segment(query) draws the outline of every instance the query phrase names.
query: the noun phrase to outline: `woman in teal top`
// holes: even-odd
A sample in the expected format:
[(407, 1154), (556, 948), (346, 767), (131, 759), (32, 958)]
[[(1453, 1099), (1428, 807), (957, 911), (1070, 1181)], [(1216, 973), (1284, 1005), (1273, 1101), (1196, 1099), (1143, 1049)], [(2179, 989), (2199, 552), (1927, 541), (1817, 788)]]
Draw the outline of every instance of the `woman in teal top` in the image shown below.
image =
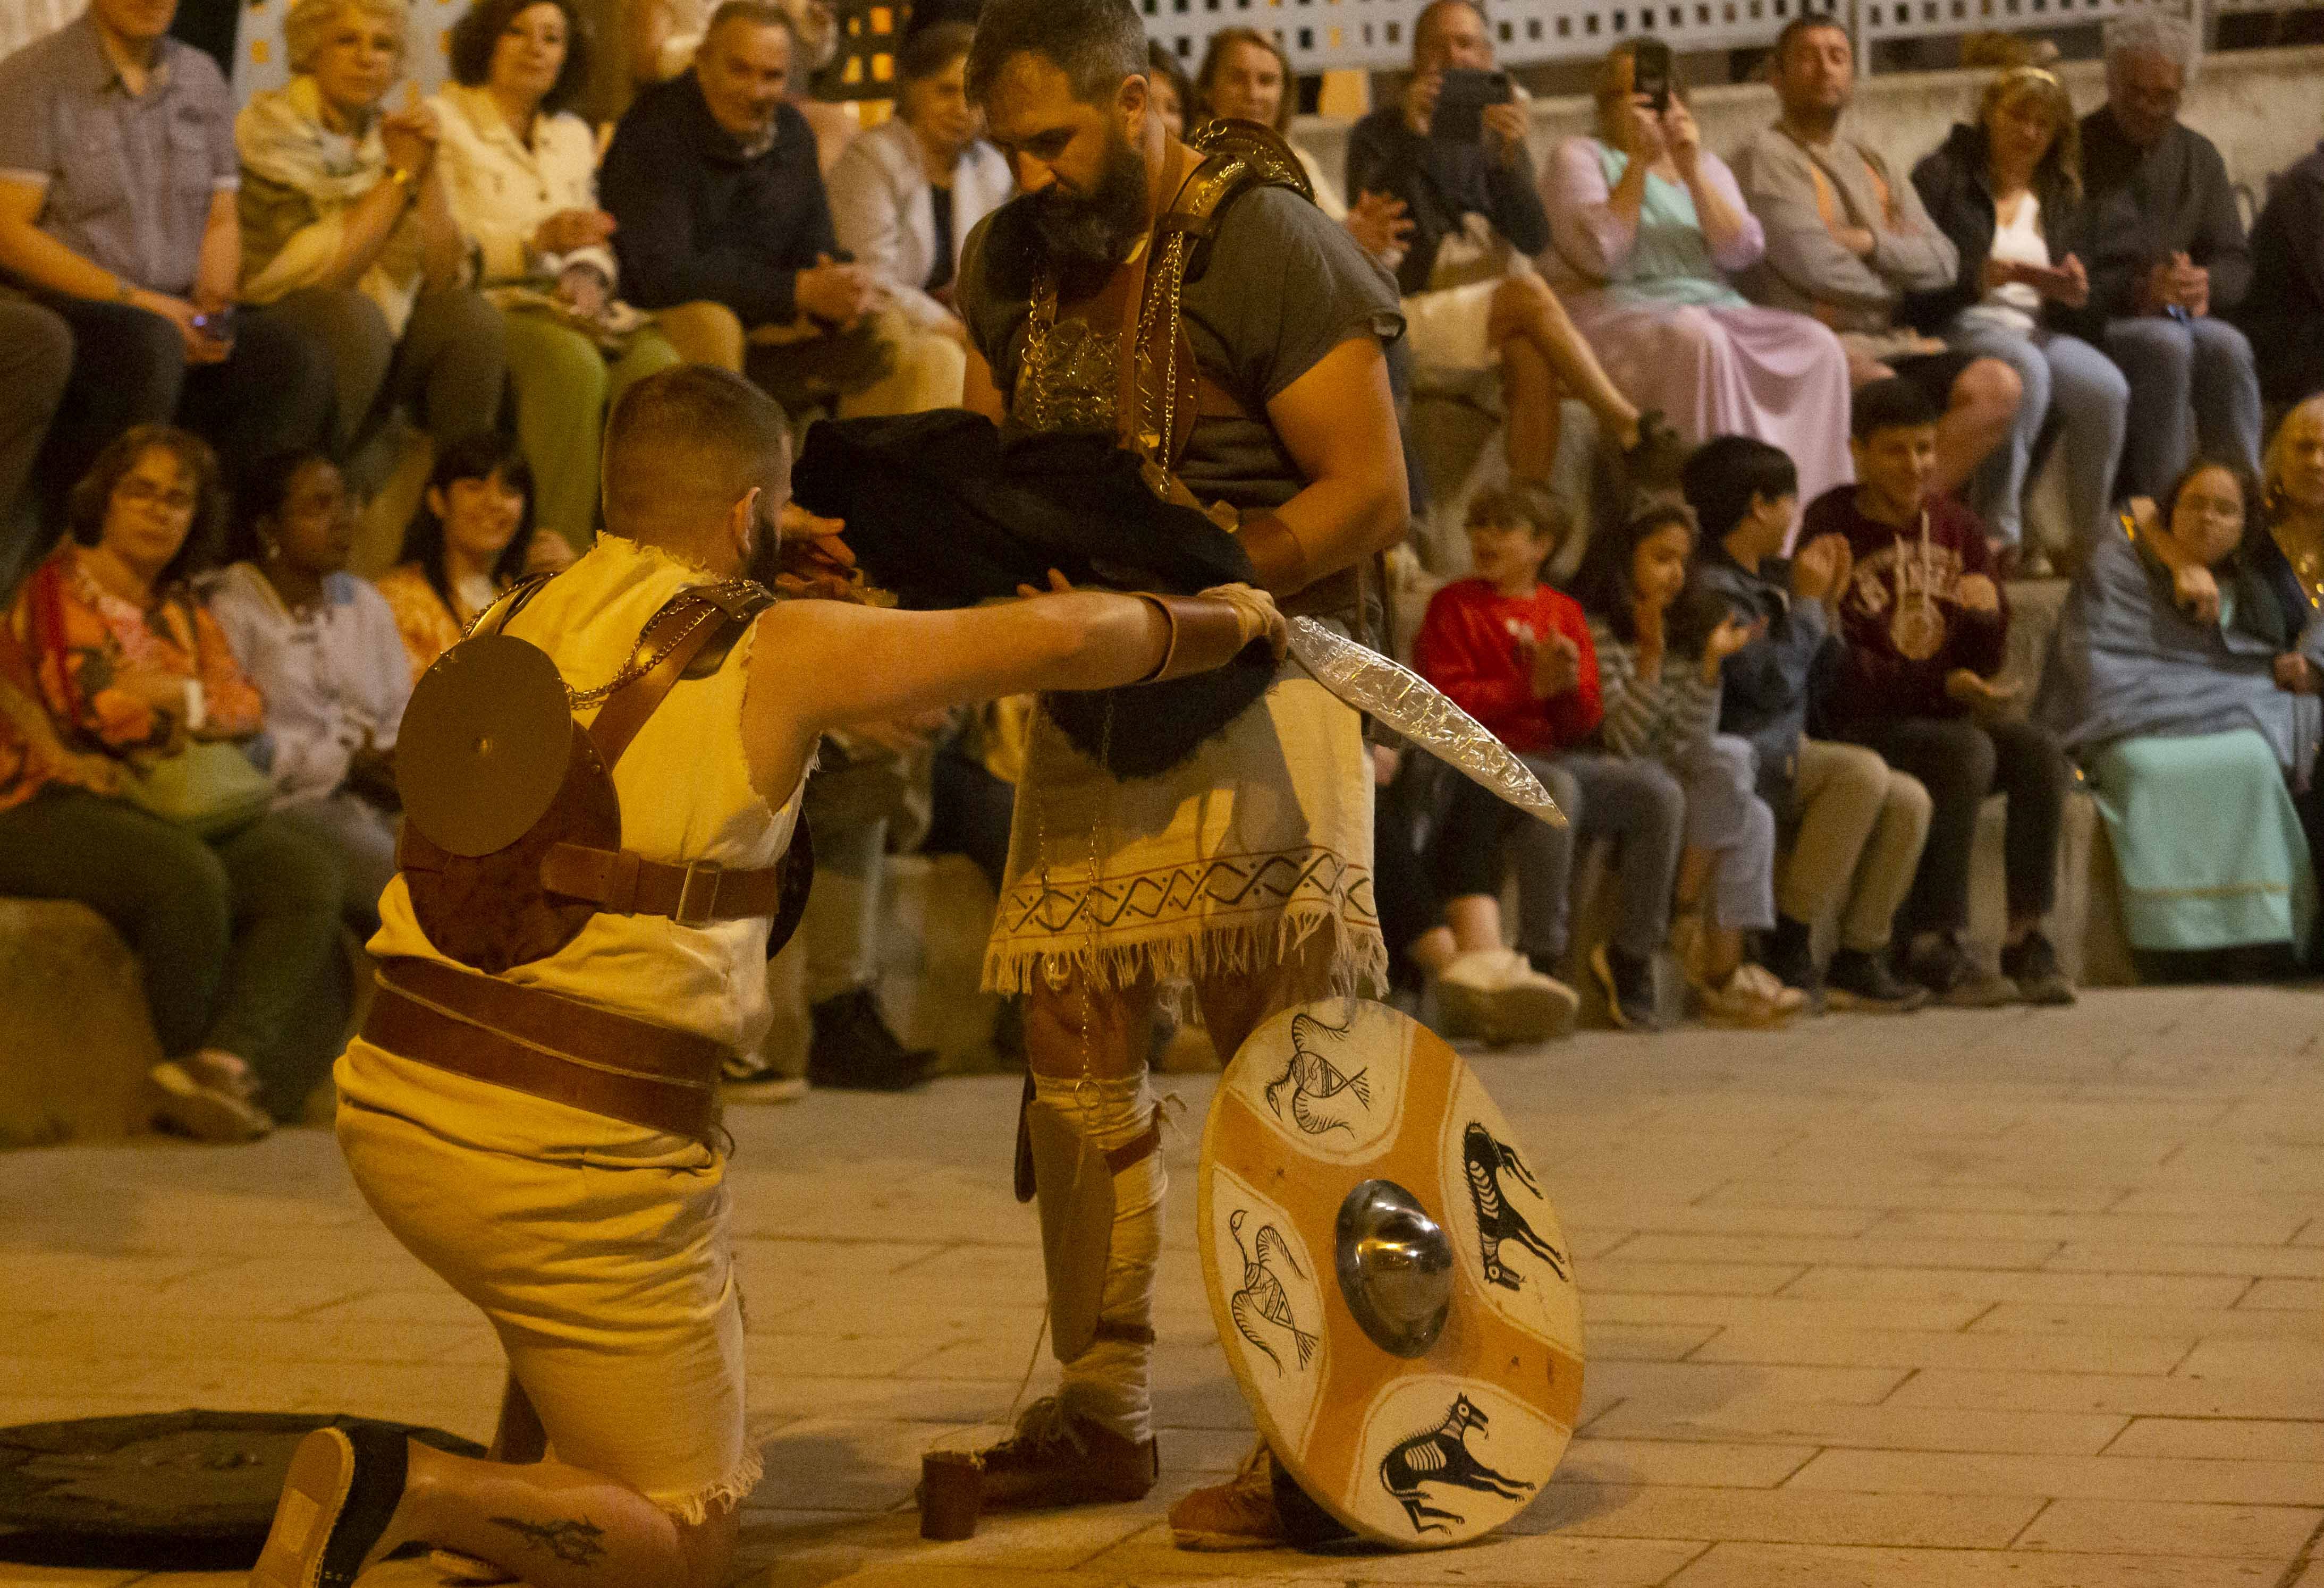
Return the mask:
[(1563, 140), (1544, 170), (1542, 194), (1554, 237), (1537, 262), (1556, 286), (1575, 324), (1626, 398), (1642, 408), (1660, 408), (1689, 443), (1724, 434), (1747, 434), (1785, 450), (1798, 465), (1803, 500), (1852, 478), (1847, 444), (1849, 389), (1846, 355), (1833, 333), (1807, 317), (1749, 305), (1728, 278), (1756, 264), (1765, 251), (1764, 234), (1724, 162), (1704, 149), (1675, 73), (1667, 107), (1658, 114), (1634, 88), (1636, 44), (1626, 42), (1610, 52), (1600, 72), (1597, 99), (1600, 136)]

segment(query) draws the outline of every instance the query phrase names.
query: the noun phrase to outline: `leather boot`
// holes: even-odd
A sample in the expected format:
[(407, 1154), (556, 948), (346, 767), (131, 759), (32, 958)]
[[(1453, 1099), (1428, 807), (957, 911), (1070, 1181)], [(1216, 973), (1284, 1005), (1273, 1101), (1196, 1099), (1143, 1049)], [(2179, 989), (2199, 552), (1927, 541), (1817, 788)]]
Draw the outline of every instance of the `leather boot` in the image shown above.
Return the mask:
[(1054, 1398), (1044, 1398), (1027, 1409), (1014, 1434), (981, 1453), (983, 1464), (982, 1510), (987, 1512), (1128, 1502), (1143, 1499), (1158, 1479), (1158, 1447), (1153, 1438), (1139, 1443), (1065, 1411)]

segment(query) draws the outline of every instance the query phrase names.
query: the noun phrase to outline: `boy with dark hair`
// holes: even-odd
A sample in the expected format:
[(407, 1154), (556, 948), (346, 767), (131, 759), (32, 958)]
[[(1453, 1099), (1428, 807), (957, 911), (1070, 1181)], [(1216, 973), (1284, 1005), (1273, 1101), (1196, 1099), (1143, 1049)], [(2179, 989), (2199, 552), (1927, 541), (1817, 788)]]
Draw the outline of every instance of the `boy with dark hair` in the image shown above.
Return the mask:
[[(1762, 632), (1723, 664), (1720, 732), (1747, 738), (1757, 750), (1759, 791), (1794, 836), (1792, 852), (1782, 869), (1766, 967), (1788, 986), (1840, 1007), (1903, 1014), (1926, 1002), (1927, 989), (1897, 979), (1887, 964), (1892, 919), (1910, 889), (1929, 824), (1929, 798), (1923, 785), (1868, 748), (1807, 738), (1804, 722), (1816, 681), (1841, 664), (1842, 646), (1831, 615), (1849, 581), (1852, 559), (1846, 539), (1831, 533), (1805, 543), (1788, 562), (1779, 555), (1797, 516), (1797, 471), (1784, 452), (1749, 436), (1728, 436), (1708, 441), (1685, 465), (1682, 484), (1702, 529), (1695, 576)], [(1812, 950), (1812, 925), (1835, 903), (1843, 904), (1839, 945), (1827, 973), (1819, 973)]]
[[(1903, 969), (1945, 1004), (1981, 1007), (2011, 1001), (2066, 1005), (2074, 996), (2039, 924), (2054, 904), (2056, 862), (2068, 766), (2057, 740), (2043, 728), (2001, 717), (2015, 691), (1991, 681), (2005, 659), (2009, 613), (1982, 523), (1968, 509), (1935, 491), (1938, 410), (1920, 386), (1893, 379), (1863, 387), (1854, 401), (1851, 445), (1859, 483), (1830, 491), (1807, 510), (1803, 537), (1844, 537), (1854, 562), (1838, 607), (1847, 648), (1831, 705), (1840, 736), (1868, 747), (1926, 785), (1932, 807), (1928, 843), (1902, 919), (1912, 934)], [(2008, 922), (1998, 977), (1969, 959), (1959, 941), (1968, 917), (1970, 853), (1979, 806), (1997, 787), (2007, 796), (2006, 872)]]
[[(1567, 534), (1568, 521), (1556, 501), (1536, 487), (1517, 487), (1472, 500), (1468, 527), (1477, 575), (1445, 586), (1433, 598), (1415, 647), (1416, 668), (1519, 754), (1542, 779), (1570, 819), (1563, 829), (1523, 818), (1465, 780), (1458, 784), (1431, 856), (1452, 934), (1462, 942), (1499, 941), (1499, 893), (1504, 840), (1516, 846), (1520, 904), (1518, 947), (1533, 969), (1547, 976), (1566, 956), (1572, 864), (1577, 845), (1600, 835), (1617, 838), (1620, 916), (1614, 938), (1593, 959), (1618, 1026), (1656, 1028), (1651, 958), (1668, 932), (1670, 901), (1684, 828), (1684, 800), (1676, 778), (1657, 764), (1590, 751), (1602, 716), (1595, 649), (1581, 606), (1541, 580), (1541, 570)], [(1458, 1010), (1469, 991), (1454, 975), (1457, 960), (1440, 984), (1440, 1005)]]

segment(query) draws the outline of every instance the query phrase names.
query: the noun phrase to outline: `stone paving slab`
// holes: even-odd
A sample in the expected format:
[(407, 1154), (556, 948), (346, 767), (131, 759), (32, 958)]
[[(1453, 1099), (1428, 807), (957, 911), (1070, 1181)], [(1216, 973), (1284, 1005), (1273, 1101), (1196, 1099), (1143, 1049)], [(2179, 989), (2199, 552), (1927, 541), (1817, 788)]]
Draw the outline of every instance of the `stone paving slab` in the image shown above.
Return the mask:
[[(1250, 1420), (1220, 1360), (1194, 1260), (1193, 1172), (1205, 1080), (1172, 1078), (1187, 1110), (1172, 1141), (1156, 1376), (1166, 1479), (1148, 1502), (1059, 1517), (998, 1519), (961, 1545), (919, 1542), (908, 1499), (922, 1449), (970, 1443), (1055, 1372), (1040, 1354), (1038, 1229), (1006, 1187), (1016, 1085), (1003, 1077), (952, 1081), (903, 1099), (819, 1094), (794, 1108), (741, 1110), (733, 1172), (739, 1268), (750, 1301), (751, 1427), (770, 1475), (746, 1509), (737, 1581), (752, 1588), (1333, 1588), (1427, 1582), (1505, 1588), (2324, 1588), (2324, 996), (2310, 989), (2191, 988), (2090, 994), (2074, 1011), (1932, 1012), (1908, 1019), (1834, 1016), (1785, 1033), (1600, 1034), (1478, 1060), (1564, 1219), (1585, 1299), (1589, 1361), (1581, 1431), (1554, 1484), (1501, 1536), (1443, 1554), (1203, 1556), (1172, 1548), (1161, 1516), (1178, 1492), (1236, 1464)], [(487, 1435), (500, 1373), (490, 1331), (371, 1221), (325, 1133), (291, 1131), (248, 1150), (143, 1142), (0, 1155), (0, 1423), (210, 1406), (375, 1413)], [(0, 1564), (0, 1588), (221, 1588), (235, 1575), (84, 1572)], [(394, 1562), (365, 1588), (435, 1588), (425, 1567)]]

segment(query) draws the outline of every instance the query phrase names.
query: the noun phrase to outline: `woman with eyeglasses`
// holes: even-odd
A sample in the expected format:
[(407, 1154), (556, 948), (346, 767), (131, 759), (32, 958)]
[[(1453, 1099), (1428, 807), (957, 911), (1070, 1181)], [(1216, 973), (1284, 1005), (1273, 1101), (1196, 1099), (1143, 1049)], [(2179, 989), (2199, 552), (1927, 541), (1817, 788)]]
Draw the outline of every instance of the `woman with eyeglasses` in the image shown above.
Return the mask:
[[(246, 743), (264, 728), (265, 704), (188, 582), (211, 560), (225, 505), (215, 458), (205, 443), (180, 429), (143, 426), (112, 443), (71, 494), (69, 540), (38, 566), (16, 598), (0, 647), (0, 895), (78, 900), (108, 920), (135, 952), (163, 1061), (151, 1072), (152, 1116), (177, 1132), (213, 1142), (252, 1140), (300, 1115), (339, 1047), (349, 994), (339, 935), (341, 870), (327, 844), (255, 802), (245, 821), (203, 820), (155, 797), (198, 747)], [(210, 774), (232, 773), (234, 761), (210, 757)], [(201, 793), (189, 772), (183, 790)]]
[(2266, 540), (2257, 482), (2237, 463), (2203, 458), (2184, 470), (2162, 503), (2137, 498), (2097, 540), (2063, 609), (2033, 716), (2053, 730), (2089, 779), (2112, 843), (2126, 932), (2133, 950), (2170, 955), (2280, 943), (2305, 950), (2315, 913), (2315, 876), (2299, 802), (2311, 788), (2320, 725), (2318, 663), (2301, 647), (2305, 614), (2286, 611), (2263, 562)]

